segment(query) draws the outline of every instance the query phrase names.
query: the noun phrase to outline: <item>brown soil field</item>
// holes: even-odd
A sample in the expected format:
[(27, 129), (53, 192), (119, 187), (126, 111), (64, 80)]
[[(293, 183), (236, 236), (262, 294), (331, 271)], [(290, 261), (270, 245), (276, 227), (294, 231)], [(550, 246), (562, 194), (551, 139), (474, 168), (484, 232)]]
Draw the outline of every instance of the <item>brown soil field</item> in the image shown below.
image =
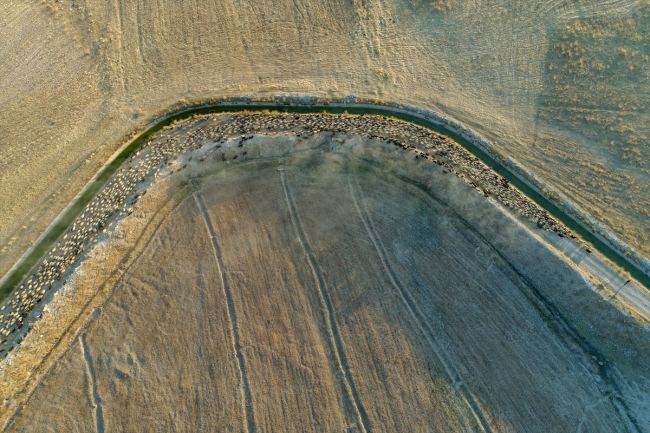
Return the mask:
[(207, 145), (174, 161), (133, 208), (133, 214), (112, 226), (46, 308), (18, 350), (0, 370), (0, 422), (5, 431), (444, 431), (650, 431), (649, 326), (640, 319), (605, 301), (571, 263), (544, 244), (533, 225), (504, 210), (440, 166), (423, 161), (389, 143), (344, 133), (301, 136), (279, 134), (252, 136), (241, 149), (235, 139), (224, 144), (223, 153)]
[(226, 96), (285, 93), (314, 94), (338, 99), (353, 93), (363, 98), (409, 103), (450, 115), (493, 142), (500, 153), (510, 157), (647, 258), (650, 254), (650, 193), (648, 109), (650, 55), (647, 40), (650, 6), (648, 0), (467, 1), (449, 0), (422, 1), (384, 0), (334, 2), (257, 0), (253, 1), (209, 0), (183, 2), (164, 0), (154, 4), (143, 0), (5, 0), (0, 6), (0, 191), (0, 275), (5, 273), (127, 138), (175, 104), (189, 104)]

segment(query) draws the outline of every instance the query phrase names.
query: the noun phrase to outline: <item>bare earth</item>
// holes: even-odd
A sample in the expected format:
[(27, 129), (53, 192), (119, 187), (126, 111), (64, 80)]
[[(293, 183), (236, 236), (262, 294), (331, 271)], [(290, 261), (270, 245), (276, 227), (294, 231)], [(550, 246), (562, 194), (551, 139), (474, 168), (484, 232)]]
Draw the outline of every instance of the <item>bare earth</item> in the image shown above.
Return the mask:
[(469, 1), (443, 0), (413, 2), (400, 0), (332, 2), (300, 0), (294, 2), (213, 0), (148, 2), (140, 0), (6, 0), (0, 3), (0, 191), (0, 276), (6, 272), (130, 134), (175, 104), (196, 102), (218, 97), (287, 92), (339, 97), (350, 95), (415, 104), (453, 116), (495, 143), (503, 154), (511, 157), (646, 257), (650, 257), (649, 94), (650, 53), (647, 43), (650, 8), (648, 0)]
[(386, 143), (340, 134), (301, 138), (293, 136), (255, 137), (247, 143), (247, 155), (225, 161), (203, 149), (173, 165), (187, 168), (159, 179), (135, 208), (91, 253), (34, 327), (9, 365), (0, 370), (0, 420), (8, 431), (404, 431), (650, 431), (649, 333), (642, 320), (603, 301), (574, 267), (541, 243), (536, 234), (457, 178), (432, 163), (426, 170), (407, 153)]

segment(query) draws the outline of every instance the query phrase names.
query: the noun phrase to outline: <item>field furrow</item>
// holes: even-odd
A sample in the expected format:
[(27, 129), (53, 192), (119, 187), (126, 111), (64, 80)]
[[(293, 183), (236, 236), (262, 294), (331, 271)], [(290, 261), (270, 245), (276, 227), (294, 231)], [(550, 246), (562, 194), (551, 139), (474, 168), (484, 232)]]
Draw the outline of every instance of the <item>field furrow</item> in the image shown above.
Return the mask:
[(217, 239), (217, 235), (211, 222), (203, 196), (195, 193), (194, 197), (196, 202), (199, 207), (204, 220), (213, 246), (215, 259), (228, 309), (228, 320), (230, 324), (230, 333), (232, 337), (233, 352), (238, 364), (238, 371), (240, 376), (241, 390), (241, 400), (243, 415), (247, 423), (247, 432), (257, 432), (253, 410), (251, 392), (247, 373), (245, 360), (241, 350), (239, 322), (227, 274), (224, 270), (224, 266), (221, 251)]

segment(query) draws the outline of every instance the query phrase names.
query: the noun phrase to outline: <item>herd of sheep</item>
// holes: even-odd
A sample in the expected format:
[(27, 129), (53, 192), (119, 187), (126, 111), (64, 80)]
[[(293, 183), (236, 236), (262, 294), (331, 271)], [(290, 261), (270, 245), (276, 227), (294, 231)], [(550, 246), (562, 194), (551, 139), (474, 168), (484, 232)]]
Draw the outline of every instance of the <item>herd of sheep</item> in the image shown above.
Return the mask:
[(297, 134), (314, 135), (322, 132), (353, 134), (390, 143), (414, 154), (414, 159), (421, 159), (444, 167), (443, 171), (454, 173), (486, 196), (491, 195), (505, 205), (519, 210), (521, 214), (539, 226), (562, 236), (569, 235), (568, 229), (552, 218), (548, 214), (461, 146), (431, 130), (406, 122), (373, 115), (357, 116), (321, 114), (261, 114), (235, 114), (224, 116), (199, 116), (167, 127), (146, 143), (127, 160), (76, 219), (30, 275), (17, 287), (0, 308), (0, 357), (5, 357), (23, 339), (30, 316), (49, 291), (66, 283), (62, 280), (89, 247), (96, 242), (112, 220), (130, 215), (133, 205), (145, 191), (146, 182), (151, 182), (162, 169), (183, 153), (207, 146), (216, 147), (230, 139), (239, 140), (238, 153), (229, 157), (233, 159), (246, 154), (245, 141), (255, 135)]

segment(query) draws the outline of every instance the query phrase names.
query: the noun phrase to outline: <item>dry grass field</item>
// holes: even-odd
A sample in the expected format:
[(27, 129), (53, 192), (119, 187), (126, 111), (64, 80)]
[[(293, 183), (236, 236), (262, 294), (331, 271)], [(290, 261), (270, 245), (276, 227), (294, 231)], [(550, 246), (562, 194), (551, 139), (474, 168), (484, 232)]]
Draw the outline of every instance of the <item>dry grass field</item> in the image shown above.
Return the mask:
[(190, 103), (218, 97), (285, 92), (341, 97), (354, 93), (362, 97), (410, 103), (449, 114), (496, 143), (498, 150), (522, 165), (649, 258), (650, 196), (648, 164), (648, 97), (650, 89), (647, 37), (649, 0), (467, 1), (448, 0), (315, 2), (310, 0), (198, 1), (7, 0), (0, 3), (0, 189), (3, 195), (0, 211), (0, 275), (5, 273), (129, 135), (181, 100)]
[(387, 143), (332, 133), (312, 136), (258, 136), (246, 142), (246, 154), (232, 158), (239, 148), (205, 154), (205, 148), (173, 165), (187, 168), (161, 177), (124, 220), (91, 251), (64, 291), (53, 302), (0, 376), (0, 419), (5, 431), (387, 431), (650, 431), (649, 327), (602, 300), (574, 268), (542, 244), (534, 234), (458, 178)]

